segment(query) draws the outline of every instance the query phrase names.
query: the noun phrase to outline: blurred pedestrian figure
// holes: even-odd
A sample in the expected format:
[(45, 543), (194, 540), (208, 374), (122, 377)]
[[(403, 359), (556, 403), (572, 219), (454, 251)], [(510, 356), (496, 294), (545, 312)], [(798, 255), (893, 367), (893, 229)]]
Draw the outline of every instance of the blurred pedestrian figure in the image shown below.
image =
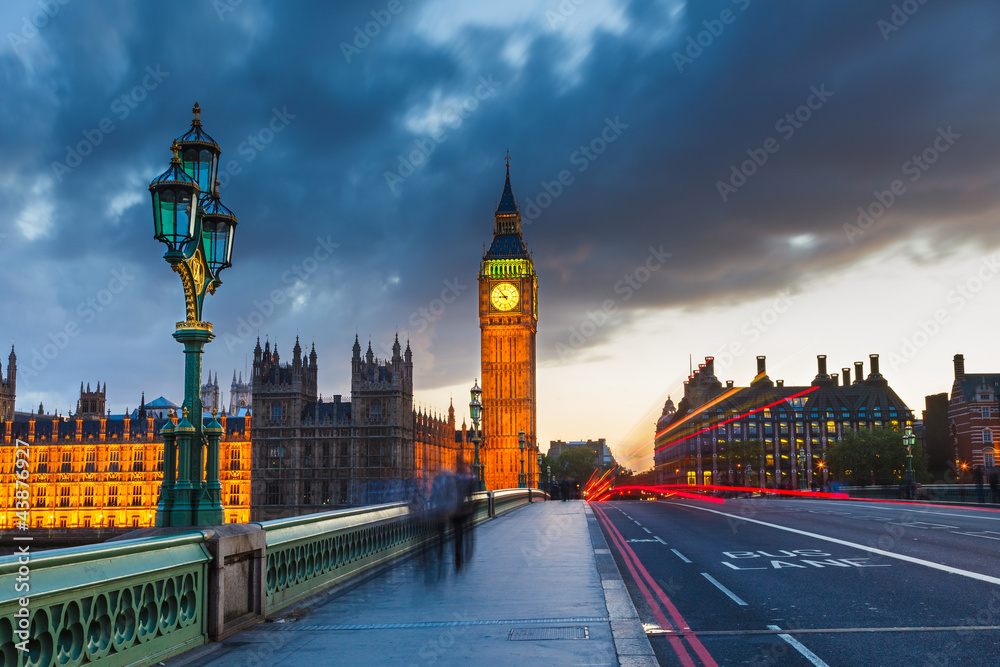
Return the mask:
[(984, 472), (983, 467), (976, 465), (973, 471), (973, 479), (976, 486), (978, 502), (981, 503), (985, 503), (984, 484)]
[(457, 483), (454, 474), (442, 473), (435, 476), (431, 488), (427, 512), (427, 521), (435, 543), (424, 553), (433, 553), (435, 560), (434, 564), (436, 572), (427, 571), (428, 578), (435, 573), (439, 578), (442, 573), (447, 534), (451, 518), (457, 510), (459, 500)]
[(460, 571), (467, 560), (471, 558), (473, 547), (473, 534), (474, 502), (472, 497), (476, 486), (475, 481), (464, 462), (459, 461), (459, 474), (455, 477), (457, 496), (457, 503), (450, 518), (453, 531), (455, 562), (455, 570)]
[(989, 481), (991, 492), (991, 503), (1000, 503), (1000, 474), (995, 466), (990, 470)]

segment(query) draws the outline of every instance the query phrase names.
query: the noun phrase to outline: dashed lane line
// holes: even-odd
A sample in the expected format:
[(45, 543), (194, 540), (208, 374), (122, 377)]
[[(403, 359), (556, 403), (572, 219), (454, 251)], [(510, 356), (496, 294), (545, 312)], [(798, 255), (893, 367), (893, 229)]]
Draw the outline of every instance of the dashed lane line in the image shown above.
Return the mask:
[[(816, 667), (830, 667), (814, 653), (789, 634), (778, 634), (779, 637), (794, 648)], [(780, 627), (776, 625), (768, 625), (767, 628), (774, 630), (780, 630)]]
[(741, 606), (748, 606), (748, 603), (743, 600), (710, 575), (710, 574), (703, 572), (700, 574), (704, 577), (728, 597)]
[(687, 558), (683, 555), (676, 549), (671, 548), (673, 549), (670, 550), (676, 555), (683, 561), (686, 563), (691, 563), (692, 561)]

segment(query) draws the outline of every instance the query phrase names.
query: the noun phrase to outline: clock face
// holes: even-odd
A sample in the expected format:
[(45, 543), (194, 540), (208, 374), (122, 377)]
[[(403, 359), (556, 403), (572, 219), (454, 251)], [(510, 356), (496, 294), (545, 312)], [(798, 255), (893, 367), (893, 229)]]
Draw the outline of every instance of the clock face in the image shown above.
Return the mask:
[(507, 311), (511, 310), (517, 306), (519, 299), (519, 293), (517, 287), (510, 283), (501, 283), (492, 288), (490, 297), (492, 305), (498, 310), (503, 311)]

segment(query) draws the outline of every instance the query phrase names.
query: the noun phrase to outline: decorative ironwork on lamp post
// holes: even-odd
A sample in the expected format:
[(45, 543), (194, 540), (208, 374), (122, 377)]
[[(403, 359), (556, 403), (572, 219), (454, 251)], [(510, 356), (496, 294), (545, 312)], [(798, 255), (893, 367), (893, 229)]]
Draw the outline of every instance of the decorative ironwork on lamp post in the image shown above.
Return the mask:
[(480, 420), (482, 416), (483, 406), (481, 401), (482, 391), (478, 384), (478, 377), (470, 391), (471, 399), (469, 406), (473, 424), (474, 461), (473, 468), (477, 483), (477, 491), (486, 491), (482, 467), (480, 460), (480, 445), (481, 441), (479, 428)]
[(524, 462), (525, 434), (522, 428), (519, 432), (520, 464), (520, 472), (518, 482), (518, 488), (527, 488), (527, 484), (524, 472)]
[(177, 323), (173, 337), (185, 347), (185, 374), (183, 410), (178, 422), (168, 421), (161, 431), (164, 439), (164, 466), (155, 524), (163, 527), (223, 524), (222, 488), (219, 479), (219, 443), (224, 431), (214, 416), (207, 426), (203, 424), (200, 390), (203, 348), (214, 336), (211, 323), (203, 320), (202, 309), (206, 294), (215, 292), (222, 283), (218, 274), (230, 265), (237, 217), (219, 200), (217, 175), (220, 147), (201, 127), (200, 107), (196, 102), (191, 129), (171, 145), (173, 155), (168, 169), (150, 183), (153, 209), (154, 238), (168, 246), (164, 258), (180, 276), (185, 295), (186, 319)]
[(539, 449), (537, 456), (536, 483), (536, 488), (542, 489), (542, 484), (541, 480), (543, 461), (543, 455)]
[(912, 463), (912, 451), (915, 441), (915, 437), (911, 425), (907, 424), (904, 430), (903, 441), (907, 451), (906, 457), (907, 459), (907, 474), (908, 496), (909, 498), (909, 492), (912, 487), (914, 480), (914, 473)]

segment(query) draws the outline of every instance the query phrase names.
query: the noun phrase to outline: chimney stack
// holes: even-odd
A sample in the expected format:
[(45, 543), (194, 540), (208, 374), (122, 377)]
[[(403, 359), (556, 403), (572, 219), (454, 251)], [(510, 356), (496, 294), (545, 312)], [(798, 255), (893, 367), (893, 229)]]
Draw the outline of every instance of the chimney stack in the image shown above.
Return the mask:
[(871, 376), (876, 377), (880, 377), (879, 368), (879, 354), (869, 354), (870, 362)]
[(818, 376), (827, 376), (827, 360), (826, 355), (817, 355), (818, 372)]
[(832, 375), (831, 373), (831, 378), (833, 381), (834, 386), (839, 386), (839, 374), (835, 373), (833, 373)]
[(705, 357), (705, 363), (704, 365), (705, 375), (710, 378), (714, 377), (714, 357)]
[(861, 384), (863, 380), (864, 376), (863, 371), (863, 362), (859, 361), (854, 363), (855, 369), (855, 375), (854, 384)]
[(851, 372), (850, 368), (842, 368), (843, 383), (845, 387), (851, 385)]
[(784, 381), (782, 380), (778, 380), (776, 381), (776, 385), (779, 389), (780, 388), (784, 387)]
[(953, 359), (954, 363), (954, 367), (955, 379), (964, 378), (965, 374), (964, 358), (964, 354), (956, 354)]
[(734, 386), (734, 380), (727, 380), (726, 383), (726, 387), (729, 388), (733, 388)]
[(766, 356), (757, 356), (757, 374), (758, 376), (766, 373)]

